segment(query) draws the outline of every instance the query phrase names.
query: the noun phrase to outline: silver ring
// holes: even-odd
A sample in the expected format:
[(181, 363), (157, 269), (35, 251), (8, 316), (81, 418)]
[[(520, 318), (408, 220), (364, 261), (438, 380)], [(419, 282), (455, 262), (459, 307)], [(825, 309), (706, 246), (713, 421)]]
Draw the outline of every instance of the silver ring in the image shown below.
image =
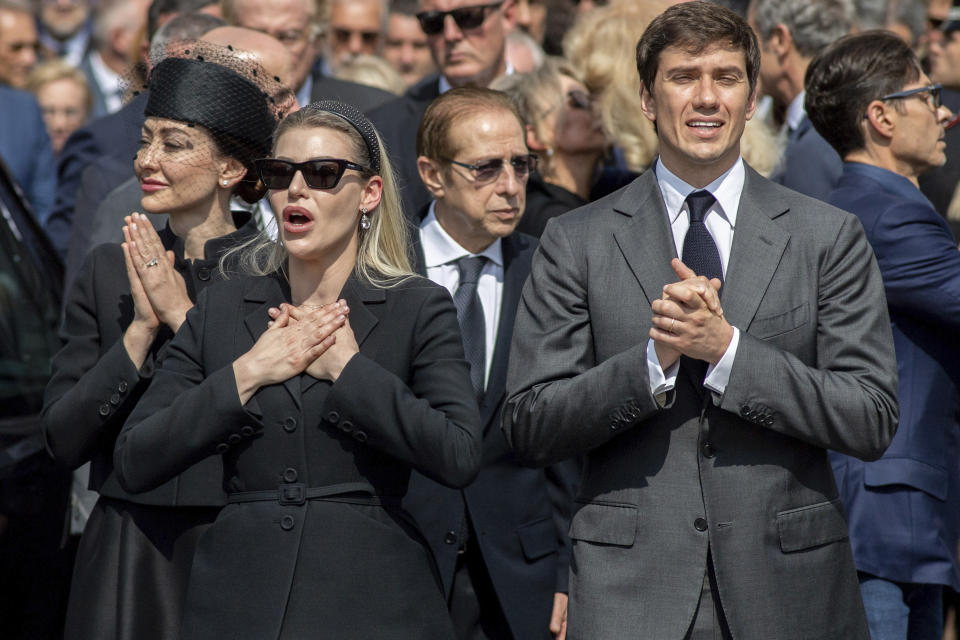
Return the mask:
[(153, 259), (146, 263), (145, 262), (145, 267), (153, 267), (158, 266), (158, 262), (159, 262), (157, 257), (154, 257)]
[(676, 321), (676, 318), (673, 318), (671, 324), (669, 331), (671, 333), (673, 333), (674, 326)]

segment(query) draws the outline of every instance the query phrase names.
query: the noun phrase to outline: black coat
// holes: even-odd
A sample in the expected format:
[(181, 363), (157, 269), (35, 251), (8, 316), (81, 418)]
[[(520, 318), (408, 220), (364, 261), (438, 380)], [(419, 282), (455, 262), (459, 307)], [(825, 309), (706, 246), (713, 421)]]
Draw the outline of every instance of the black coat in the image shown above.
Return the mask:
[(131, 490), (146, 490), (216, 452), (223, 455), (229, 503), (199, 543), (187, 599), (182, 638), (304, 638), (321, 633), (329, 638), (451, 638), (453, 633), (428, 549), (399, 505), (413, 467), (448, 485), (461, 486), (473, 480), (480, 462), (480, 426), (453, 303), (445, 290), (420, 277), (388, 289), (365, 286), (351, 276), (341, 294), (350, 307), (350, 322), (360, 349), (333, 384), (305, 374), (259, 389), (245, 405), (240, 404), (231, 362), (251, 348), (268, 325), (268, 309), (291, 299), (285, 279), (275, 276), (235, 279), (205, 291), (171, 345), (154, 382), (119, 436), (115, 458), (121, 478)]
[(524, 213), (518, 226), (517, 231), (539, 238), (542, 234), (549, 220), (586, 204), (585, 200), (578, 195), (559, 186), (546, 182), (539, 173), (533, 172), (528, 179), (526, 190), (526, 204)]
[[(448, 596), (454, 579), (462, 523), (468, 510), (477, 537), (476, 541), (514, 639), (523, 640), (551, 637), (548, 628), (555, 592), (567, 592), (570, 547), (567, 532), (572, 511), (578, 470), (575, 462), (569, 461), (538, 469), (521, 466), (510, 449), (499, 427), (501, 409), (503, 402), (509, 351), (517, 307), (537, 243), (535, 238), (515, 232), (502, 240), (504, 279), (496, 343), (487, 385), (480, 407), (483, 430), (483, 465), (475, 481), (459, 492), (414, 473), (403, 505), (414, 517), (430, 544)], [(417, 233), (415, 245), (419, 270), (424, 273), (422, 248)]]

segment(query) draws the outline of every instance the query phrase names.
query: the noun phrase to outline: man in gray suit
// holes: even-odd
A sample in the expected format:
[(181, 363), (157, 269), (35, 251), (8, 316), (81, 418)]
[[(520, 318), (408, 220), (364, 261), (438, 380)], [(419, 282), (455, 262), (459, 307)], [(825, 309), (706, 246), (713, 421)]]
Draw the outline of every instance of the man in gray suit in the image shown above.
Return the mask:
[(857, 218), (766, 180), (743, 163), (738, 146), (743, 128), (755, 109), (759, 52), (755, 35), (740, 17), (717, 4), (694, 2), (673, 6), (652, 22), (637, 46), (642, 113), (657, 126), (660, 155), (655, 167), (618, 192), (554, 220), (546, 228), (519, 306), (510, 359), (503, 429), (520, 458), (538, 466), (586, 453), (570, 534), (572, 550), (567, 637), (576, 640), (689, 638), (866, 639), (868, 634), (842, 508), (827, 457), (828, 447), (864, 459), (877, 459), (890, 442), (897, 420), (895, 360), (880, 274)]

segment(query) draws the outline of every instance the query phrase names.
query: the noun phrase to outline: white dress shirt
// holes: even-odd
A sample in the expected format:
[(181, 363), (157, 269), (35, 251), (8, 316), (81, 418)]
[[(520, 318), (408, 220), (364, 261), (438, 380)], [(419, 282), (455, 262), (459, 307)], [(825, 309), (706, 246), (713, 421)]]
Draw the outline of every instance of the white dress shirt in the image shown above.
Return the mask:
[(453, 295), (459, 283), (459, 269), (456, 261), (463, 256), (481, 255), (487, 258), (479, 279), (477, 291), (484, 312), (485, 332), (485, 360), (484, 385), (489, 375), (495, 344), (502, 300), (504, 273), (501, 242), (499, 237), (480, 254), (473, 254), (459, 244), (442, 228), (435, 215), (435, 202), (430, 205), (427, 215), (419, 227), (420, 238), (425, 260), (426, 274), (429, 279), (443, 286)]
[[(704, 217), (704, 223), (717, 246), (725, 277), (727, 270), (736, 222), (736, 218), (745, 177), (745, 171), (742, 158), (738, 159), (730, 169), (704, 188), (715, 196), (715, 202)], [(655, 171), (669, 219), (677, 255), (682, 257), (684, 239), (689, 226), (689, 209), (685, 201), (690, 192), (698, 190), (685, 182), (667, 169), (658, 159), (655, 165)], [(665, 394), (674, 389), (679, 368), (679, 360), (663, 371), (656, 354), (654, 341), (650, 339), (647, 346), (647, 360), (650, 390), (664, 407)], [(708, 365), (704, 386), (714, 393), (714, 401), (718, 404), (728, 382), (739, 341), (739, 330), (733, 326), (733, 337), (720, 361), (715, 365)]]
[(785, 114), (784, 123), (787, 127), (789, 131), (793, 131), (797, 129), (803, 121), (806, 116), (804, 104), (805, 96), (805, 90), (799, 93), (790, 103)]
[(117, 111), (123, 106), (124, 82), (122, 75), (116, 73), (106, 65), (97, 50), (90, 53), (90, 63), (94, 78), (103, 96), (108, 113), (113, 113)]

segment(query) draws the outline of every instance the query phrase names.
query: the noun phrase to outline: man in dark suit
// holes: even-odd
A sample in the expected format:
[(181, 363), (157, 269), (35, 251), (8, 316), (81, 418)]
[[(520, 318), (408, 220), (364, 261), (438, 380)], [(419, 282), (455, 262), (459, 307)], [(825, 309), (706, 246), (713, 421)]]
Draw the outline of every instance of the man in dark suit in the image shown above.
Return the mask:
[(944, 220), (918, 189), (918, 175), (945, 162), (944, 126), (951, 115), (910, 47), (890, 33), (869, 32), (842, 39), (817, 56), (809, 70), (807, 100), (814, 125), (844, 159), (844, 173), (829, 202), (854, 214), (862, 221), (880, 266), (889, 307), (899, 374), (900, 421), (891, 446), (879, 460), (868, 462), (831, 452), (831, 460), (849, 517), (851, 542), (873, 640), (939, 638), (942, 634), (942, 588), (960, 589), (957, 553), (960, 518), (960, 350), (956, 337), (960, 327), (960, 254)]
[(536, 244), (535, 238), (514, 232), (524, 209), (526, 179), (532, 166), (520, 115), (506, 96), (488, 89), (466, 88), (445, 93), (428, 108), (417, 143), (422, 180), (434, 197), (419, 225), (416, 241), (418, 271), (448, 288), (455, 299), (484, 429), (483, 468), (475, 481), (462, 490), (451, 490), (415, 472), (404, 505), (418, 522), (437, 560), (458, 639), (529, 640), (562, 636), (565, 616), (569, 548), (566, 535), (577, 469), (569, 461), (542, 470), (520, 467), (498, 427), (516, 307)]
[(570, 535), (572, 542), (568, 637), (577, 639), (686, 638), (866, 639), (868, 634), (842, 506), (828, 461), (827, 448), (864, 458), (878, 458), (892, 439), (897, 416), (894, 352), (880, 274), (857, 217), (768, 181), (742, 162), (739, 138), (756, 105), (759, 47), (753, 32), (740, 16), (716, 4), (702, 1), (676, 4), (652, 21), (637, 46), (641, 110), (657, 127), (660, 155), (654, 167), (620, 191), (551, 221), (546, 227), (517, 311), (502, 427), (521, 460), (542, 465), (586, 453)]
[(41, 224), (50, 216), (56, 185), (55, 162), (50, 140), (36, 99), (26, 92), (0, 85), (0, 156), (23, 191), (34, 212), (36, 218)]
[(418, 126), (427, 107), (432, 100), (451, 88), (465, 86), (487, 87), (495, 79), (510, 72), (506, 59), (506, 35), (515, 25), (515, 0), (483, 3), (478, 0), (420, 0), (418, 18), (427, 37), (433, 59), (439, 71), (409, 89), (405, 95), (371, 112), (370, 117), (380, 132), (392, 162), (400, 177), (400, 187), (406, 214), (411, 219), (430, 202), (430, 194), (420, 181), (415, 150)]
[(783, 132), (786, 136), (784, 155), (772, 178), (776, 182), (809, 196), (825, 201), (841, 173), (842, 164), (838, 155), (812, 126), (804, 108), (804, 74), (810, 61), (816, 53), (838, 38), (850, 32), (854, 20), (852, 3), (847, 0), (752, 0), (749, 11), (750, 21), (761, 44), (762, 57), (760, 75), (763, 91), (772, 97), (775, 110), (785, 110)]
[(352, 104), (363, 111), (368, 112), (394, 99), (394, 94), (373, 87), (337, 79), (324, 74), (318, 57), (320, 36), (327, 26), (319, 22), (318, 0), (223, 0), (222, 5), (224, 18), (229, 24), (261, 31), (274, 37), (287, 47), (294, 59), (294, 85), (299, 104), (304, 105), (320, 100), (338, 100)]

